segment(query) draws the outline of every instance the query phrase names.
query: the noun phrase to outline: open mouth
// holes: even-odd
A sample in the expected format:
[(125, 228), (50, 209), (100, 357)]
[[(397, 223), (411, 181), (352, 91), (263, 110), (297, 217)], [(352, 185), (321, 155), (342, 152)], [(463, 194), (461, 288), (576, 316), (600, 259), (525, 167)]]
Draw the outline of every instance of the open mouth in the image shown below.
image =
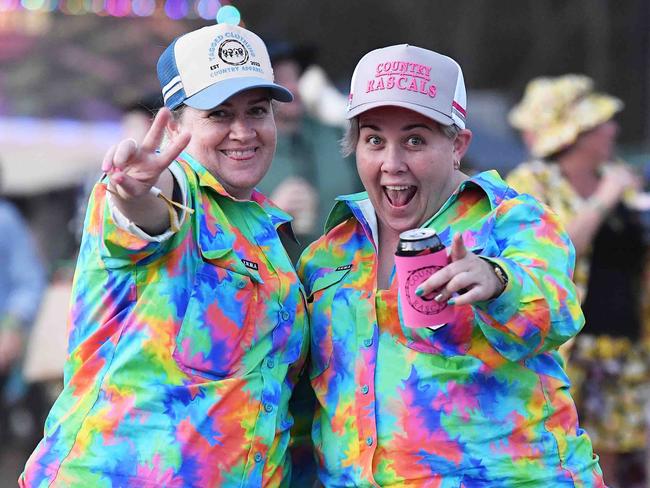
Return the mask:
[(395, 207), (402, 207), (407, 205), (414, 197), (417, 191), (417, 187), (410, 185), (387, 185), (382, 187), (385, 194), (391, 205)]

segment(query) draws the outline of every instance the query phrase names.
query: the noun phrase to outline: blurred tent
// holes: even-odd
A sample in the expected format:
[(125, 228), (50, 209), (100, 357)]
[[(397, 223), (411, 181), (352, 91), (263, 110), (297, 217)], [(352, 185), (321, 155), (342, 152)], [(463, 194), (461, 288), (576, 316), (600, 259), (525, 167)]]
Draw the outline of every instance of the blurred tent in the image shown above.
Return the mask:
[(3, 192), (10, 196), (27, 196), (55, 190), (79, 186), (87, 175), (93, 171), (98, 171), (104, 154), (110, 144), (119, 139), (121, 129), (117, 122), (85, 122), (62, 119), (44, 119), (13, 117), (0, 118), (0, 162), (2, 169)]

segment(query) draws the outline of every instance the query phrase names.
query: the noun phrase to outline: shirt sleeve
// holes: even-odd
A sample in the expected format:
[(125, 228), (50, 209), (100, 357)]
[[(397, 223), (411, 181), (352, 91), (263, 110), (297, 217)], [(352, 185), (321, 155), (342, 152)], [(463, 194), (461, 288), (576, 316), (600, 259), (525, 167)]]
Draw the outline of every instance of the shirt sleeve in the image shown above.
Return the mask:
[(510, 278), (503, 293), (496, 298), (479, 304), (474, 308), (479, 327), (493, 347), (509, 360), (518, 361), (557, 347), (577, 334), (585, 323), (575, 287), (571, 279), (575, 260), (575, 252), (573, 246), (556, 215), (526, 195), (521, 195), (514, 199), (504, 201), (496, 210), (494, 231), (499, 249), (499, 255), (488, 258), (501, 266)]
[[(116, 207), (106, 189), (106, 182), (102, 181), (96, 185), (92, 192), (84, 225), (84, 233), (88, 237), (97, 239), (101, 241), (101, 256), (109, 267), (118, 267), (122, 265), (135, 263), (153, 254), (176, 233), (170, 229), (159, 235), (155, 236), (149, 235), (123, 215)], [(170, 167), (173, 176), (181, 191), (183, 205), (187, 207), (188, 195), (188, 184), (187, 177), (179, 164), (175, 162)], [(179, 220), (181, 230), (187, 218), (185, 210), (183, 210)]]
[(11, 208), (7, 216), (7, 226), (2, 230), (11, 236), (12, 245), (8, 248), (11, 254), (9, 261), (9, 293), (6, 304), (6, 315), (18, 320), (25, 327), (31, 326), (38, 310), (45, 286), (45, 272), (34, 241), (27, 225), (15, 209)]
[[(115, 204), (112, 196), (109, 192), (107, 195), (107, 202), (109, 209), (110, 216), (118, 227), (145, 241), (152, 242), (163, 242), (170, 238), (175, 232), (170, 228), (160, 235), (152, 236), (148, 234), (122, 214)], [(174, 163), (169, 168), (176, 183), (181, 190), (182, 198), (182, 203), (185, 207), (187, 200), (187, 177), (179, 166)], [(183, 209), (179, 220), (180, 226), (183, 223), (187, 212)]]

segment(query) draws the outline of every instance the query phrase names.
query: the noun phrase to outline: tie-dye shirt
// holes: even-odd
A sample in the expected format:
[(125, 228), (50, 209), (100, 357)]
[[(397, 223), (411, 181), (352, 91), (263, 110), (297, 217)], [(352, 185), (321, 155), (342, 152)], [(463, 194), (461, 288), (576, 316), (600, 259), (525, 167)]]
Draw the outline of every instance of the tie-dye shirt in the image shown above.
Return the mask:
[(46, 421), (45, 436), (29, 460), (20, 482), (25, 486), (107, 487), (128, 486), (148, 487), (285, 486), (289, 481), (291, 469), (287, 449), (292, 419), (288, 412), (288, 401), (306, 354), (307, 322), (302, 287), (278, 236), (278, 228), (286, 225), (290, 218), (255, 191), (251, 201), (235, 201), (207, 170), (184, 153), (180, 166), (187, 178), (187, 195), (195, 213), (186, 217), (179, 231), (160, 243), (137, 237), (116, 225), (106, 201), (106, 185), (96, 185), (89, 205), (75, 279), (70, 312), (69, 355), (65, 371), (65, 387)]
[(473, 305), (458, 306), (456, 320), (436, 330), (406, 328), (399, 321), (396, 278), (387, 290), (377, 290), (376, 216), (365, 193), (340, 198), (328, 221), (326, 235), (309, 247), (300, 259), (299, 273), (307, 290), (311, 321), (311, 361), (309, 373), (318, 404), (312, 428), (320, 481), (327, 487), (356, 486), (498, 487), (531, 486), (604, 486), (588, 435), (579, 427), (568, 381), (555, 348), (576, 334), (583, 325), (583, 317), (571, 278), (574, 256), (573, 246), (554, 215), (527, 195), (519, 195), (507, 186), (495, 172), (486, 172), (464, 182), (425, 226), (435, 228), (445, 245), (450, 245), (453, 234), (461, 232), (469, 249), (501, 265), (510, 279), (500, 297)]

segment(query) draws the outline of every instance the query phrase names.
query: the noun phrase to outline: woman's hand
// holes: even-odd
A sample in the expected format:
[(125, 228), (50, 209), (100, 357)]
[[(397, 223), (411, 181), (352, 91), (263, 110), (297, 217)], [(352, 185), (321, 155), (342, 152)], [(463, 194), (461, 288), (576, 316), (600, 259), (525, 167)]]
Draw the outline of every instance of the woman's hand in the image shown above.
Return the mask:
[(491, 265), (477, 255), (466, 249), (461, 234), (455, 234), (452, 241), (450, 257), (452, 262), (432, 275), (419, 286), (418, 294), (427, 295), (437, 289), (436, 301), (441, 302), (448, 301), (455, 293), (459, 293), (453, 300), (453, 304), (460, 305), (469, 304), (490, 299), (499, 295), (503, 291), (504, 286), (495, 273)]
[(182, 151), (188, 144), (191, 138), (191, 134), (183, 132), (170, 139), (166, 148), (159, 153), (156, 152), (162, 141), (166, 126), (172, 115), (168, 108), (163, 108), (157, 114), (140, 147), (134, 139), (126, 139), (111, 147), (107, 152), (102, 163), (101, 169), (109, 175), (111, 187), (124, 200), (136, 199), (149, 193), (152, 186), (156, 185), (161, 174)]

